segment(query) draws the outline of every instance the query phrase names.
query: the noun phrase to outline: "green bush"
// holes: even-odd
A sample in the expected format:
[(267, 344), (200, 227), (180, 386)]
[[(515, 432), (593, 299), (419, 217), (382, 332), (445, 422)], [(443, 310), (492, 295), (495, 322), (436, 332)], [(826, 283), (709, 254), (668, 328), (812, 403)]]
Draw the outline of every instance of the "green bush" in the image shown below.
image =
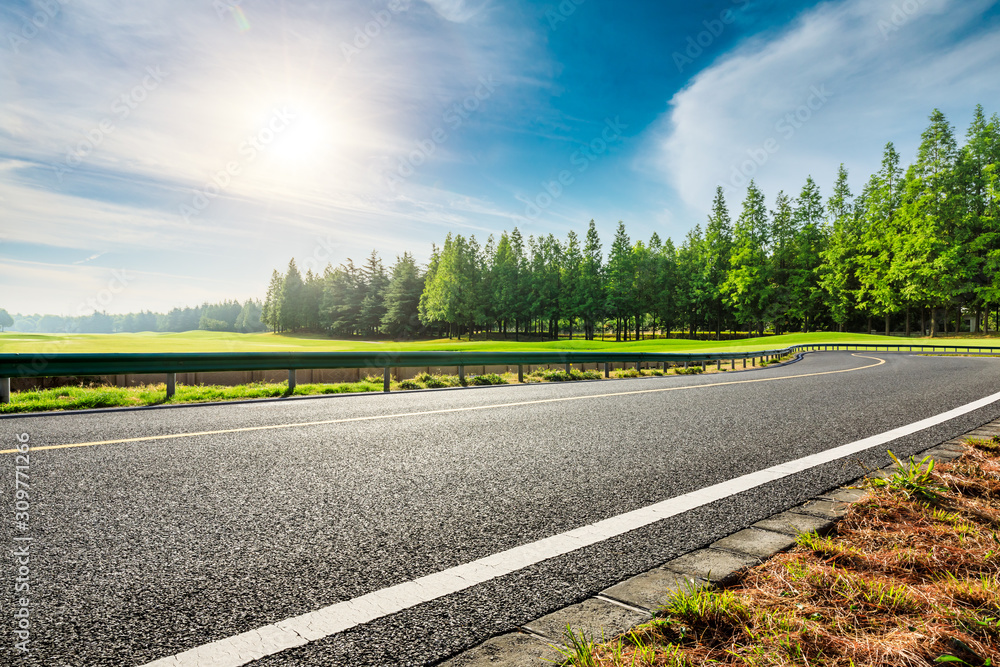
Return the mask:
[(457, 376), (445, 376), (422, 374), (422, 376), (418, 376), (418, 379), (426, 375), (426, 379), (421, 380), (427, 388), (440, 388), (458, 386), (459, 384)]
[(422, 389), (424, 385), (422, 385), (414, 379), (406, 379), (399, 382), (398, 385), (399, 389), (406, 390), (411, 390)]
[(700, 365), (691, 366), (687, 369), (680, 367), (674, 370), (676, 374), (687, 375), (699, 374), (703, 373), (703, 369)]
[(617, 371), (617, 377), (622, 378), (630, 378), (641, 377), (642, 373), (634, 368), (628, 368)]
[(485, 374), (471, 377), (468, 382), (468, 384), (477, 385), (496, 385), (507, 384), (507, 381), (501, 376), (497, 374)]

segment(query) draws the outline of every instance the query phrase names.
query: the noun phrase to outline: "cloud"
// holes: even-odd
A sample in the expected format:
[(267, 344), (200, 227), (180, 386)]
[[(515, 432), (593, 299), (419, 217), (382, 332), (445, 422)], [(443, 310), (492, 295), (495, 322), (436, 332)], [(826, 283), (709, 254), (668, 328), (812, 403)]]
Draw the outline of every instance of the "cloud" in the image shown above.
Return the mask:
[(424, 0), (442, 17), (449, 21), (459, 23), (467, 22), (481, 12), (485, 8), (487, 4), (485, 0), (474, 0), (470, 2), (469, 0)]
[(809, 173), (828, 191), (841, 161), (851, 170), (855, 191), (876, 168), (885, 142), (893, 140), (907, 161), (912, 158), (931, 110), (941, 108), (962, 134), (976, 102), (991, 110), (1000, 110), (1000, 94), (993, 80), (1000, 49), (998, 30), (981, 18), (992, 1), (925, 0), (893, 1), (850, 0), (825, 3), (803, 14), (779, 34), (748, 40), (698, 74), (670, 100), (668, 111), (652, 127), (649, 138), (656, 151), (649, 157), (691, 210), (707, 211), (716, 185), (724, 185), (731, 209), (742, 199), (748, 177), (754, 177), (771, 199), (780, 188), (795, 195)]

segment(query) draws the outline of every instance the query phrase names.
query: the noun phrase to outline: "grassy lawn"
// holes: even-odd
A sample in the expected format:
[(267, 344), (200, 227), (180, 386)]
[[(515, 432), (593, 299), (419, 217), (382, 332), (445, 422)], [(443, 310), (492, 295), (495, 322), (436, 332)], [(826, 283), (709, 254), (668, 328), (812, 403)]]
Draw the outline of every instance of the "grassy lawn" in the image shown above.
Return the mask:
[(9, 332), (0, 334), (0, 353), (43, 353), (208, 352), (292, 351), (439, 350), (486, 350), (509, 351), (540, 350), (586, 350), (690, 352), (709, 351), (750, 351), (779, 348), (797, 344), (816, 343), (902, 343), (922, 341), (926, 343), (987, 346), (1000, 341), (994, 337), (939, 337), (935, 339), (924, 339), (831, 333), (793, 334), (756, 339), (725, 341), (697, 341), (680, 339), (639, 341), (622, 343), (578, 340), (562, 340), (554, 342), (517, 342), (510, 340), (473, 341), (449, 339), (410, 341), (390, 341), (335, 340), (322, 335), (260, 334), (243, 334), (220, 332), (192, 331), (181, 333), (62, 334), (28, 334)]
[(896, 667), (941, 664), (997, 666), (1000, 655), (1000, 439), (969, 441), (974, 447), (954, 462), (932, 468), (926, 464), (905, 463), (893, 477), (873, 483), (868, 497), (853, 505), (831, 538), (812, 533), (800, 535), (797, 547), (747, 572), (736, 586), (723, 590), (701, 589), (681, 591), (668, 599), (655, 619), (608, 643), (593, 643), (590, 638), (567, 635), (566, 665), (585, 667), (622, 667), (638, 665), (684, 667), (707, 664), (756, 666), (799, 665), (814, 667)]

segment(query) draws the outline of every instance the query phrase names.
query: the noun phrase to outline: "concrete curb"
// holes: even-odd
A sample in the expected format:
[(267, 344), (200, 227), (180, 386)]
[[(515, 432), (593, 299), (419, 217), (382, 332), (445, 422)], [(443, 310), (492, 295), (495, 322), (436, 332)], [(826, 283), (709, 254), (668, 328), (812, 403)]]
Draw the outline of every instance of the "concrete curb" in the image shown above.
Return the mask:
[[(757, 522), (749, 527), (617, 584), (582, 602), (558, 610), (526, 624), (517, 630), (494, 638), (438, 664), (442, 667), (534, 667), (562, 663), (562, 657), (555, 647), (562, 646), (567, 625), (578, 634), (582, 631), (591, 640), (611, 639), (651, 619), (664, 600), (676, 591), (700, 587), (726, 586), (734, 583), (742, 572), (793, 546), (797, 532), (815, 531), (821, 534), (832, 532), (837, 521), (845, 516), (851, 504), (865, 498), (866, 492), (851, 485), (863, 482), (864, 476), (846, 486), (836, 487), (800, 505)], [(964, 439), (1000, 436), (1000, 419), (920, 453), (918, 457), (928, 456), (940, 464), (959, 457), (965, 449)], [(868, 477), (887, 477), (895, 471), (895, 466), (868, 473)]]

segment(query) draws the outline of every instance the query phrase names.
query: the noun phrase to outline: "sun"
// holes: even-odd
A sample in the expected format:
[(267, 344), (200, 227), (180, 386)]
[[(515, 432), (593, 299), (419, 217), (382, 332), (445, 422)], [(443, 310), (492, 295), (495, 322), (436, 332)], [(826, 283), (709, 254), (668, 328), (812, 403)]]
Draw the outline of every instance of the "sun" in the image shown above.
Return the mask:
[(309, 111), (290, 108), (283, 110), (283, 118), (274, 124), (274, 139), (267, 151), (267, 156), (283, 167), (314, 167), (328, 153), (335, 138), (333, 123)]

